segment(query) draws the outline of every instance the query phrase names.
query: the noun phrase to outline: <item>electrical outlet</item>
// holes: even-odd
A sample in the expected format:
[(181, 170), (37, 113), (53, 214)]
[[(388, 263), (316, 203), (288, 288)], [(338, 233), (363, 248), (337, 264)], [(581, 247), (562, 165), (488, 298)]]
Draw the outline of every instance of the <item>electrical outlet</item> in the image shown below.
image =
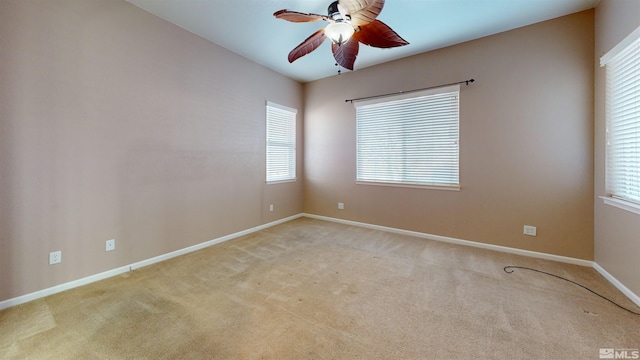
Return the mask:
[(61, 251), (57, 251), (53, 252), (50, 252), (49, 257), (49, 265), (51, 265), (56, 264), (61, 262)]
[(343, 210), (344, 208), (344, 203), (340, 202), (338, 202), (338, 209)]
[(106, 251), (110, 251), (115, 250), (115, 239), (110, 239), (105, 242), (105, 245)]
[(537, 230), (535, 226), (524, 225), (523, 234), (526, 235), (532, 236), (536, 236)]
[(271, 213), (274, 209), (274, 206), (275, 205), (271, 204), (269, 206), (269, 210)]

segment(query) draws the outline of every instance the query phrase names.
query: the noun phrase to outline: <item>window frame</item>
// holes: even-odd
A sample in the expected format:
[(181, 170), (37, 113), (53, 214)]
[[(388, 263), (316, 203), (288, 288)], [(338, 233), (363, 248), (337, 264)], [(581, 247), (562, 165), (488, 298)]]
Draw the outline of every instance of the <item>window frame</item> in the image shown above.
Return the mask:
[[(266, 100), (265, 111), (265, 183), (272, 184), (297, 181), (297, 109), (292, 108), (272, 102)], [(276, 176), (270, 165), (275, 163), (282, 167), (284, 173), (282, 176)], [(272, 147), (284, 148), (285, 151), (279, 155), (286, 157), (286, 159), (278, 158), (273, 159), (274, 153)], [(274, 141), (274, 136), (278, 136), (274, 132), (280, 132), (280, 139)], [(269, 115), (277, 115), (275, 118)], [(283, 124), (283, 122), (288, 122), (288, 124)]]
[[(640, 214), (640, 200), (630, 198), (622, 192), (619, 192), (611, 178), (612, 173), (616, 171), (611, 169), (612, 164), (611, 153), (611, 136), (612, 122), (623, 120), (619, 118), (612, 118), (611, 99), (610, 92), (612, 69), (609, 65), (612, 64), (617, 65), (617, 61), (624, 62), (629, 61), (630, 64), (634, 64), (633, 59), (637, 58), (640, 61), (640, 31), (640, 27), (638, 27), (607, 53), (600, 58), (600, 66), (605, 68), (605, 144), (605, 196), (600, 196), (604, 203), (636, 214)], [(635, 95), (633, 90), (629, 90), (620, 98), (631, 94), (632, 100), (629, 102), (640, 102), (640, 91), (636, 90)], [(638, 67), (629, 71), (628, 73), (634, 73), (640, 82), (640, 62), (635, 62)], [(640, 124), (640, 118), (629, 120), (633, 125)], [(630, 62), (626, 57), (630, 56), (635, 50), (634, 56)], [(638, 191), (634, 185), (632, 192)], [(640, 161), (640, 156), (635, 160)], [(640, 140), (636, 143), (640, 145)]]
[[(456, 84), (397, 95), (360, 101), (353, 101), (356, 111), (356, 184), (427, 189), (460, 191), (460, 85)], [(455, 115), (447, 125), (455, 129), (443, 136), (450, 136), (446, 140), (454, 142), (445, 146), (455, 148), (454, 163), (450, 166), (456, 168), (450, 172), (450, 176), (455, 179), (451, 181), (433, 181), (440, 176), (428, 175), (429, 171), (424, 168), (418, 171), (421, 180), (411, 180), (406, 176), (407, 149), (414, 151), (417, 156), (414, 161), (421, 156), (425, 156), (428, 151), (423, 148), (424, 136), (414, 139), (420, 140), (420, 143), (412, 143), (417, 147), (410, 147), (405, 144), (400, 146), (402, 154), (400, 160), (396, 163), (397, 167), (386, 174), (386, 179), (380, 178), (374, 178), (370, 175), (363, 175), (366, 166), (361, 163), (368, 160), (362, 158), (363, 148), (363, 137), (362, 120), (360, 110), (372, 107), (381, 108), (383, 112), (385, 104), (392, 108), (399, 109), (394, 115), (404, 120), (400, 125), (394, 125), (388, 121), (383, 125), (388, 127), (395, 126), (402, 135), (398, 135), (405, 143), (409, 129), (425, 119), (417, 119), (414, 114), (408, 119), (399, 114), (405, 110), (400, 110), (401, 106), (407, 106), (424, 98), (426, 104), (434, 99), (450, 96), (449, 94), (453, 94), (455, 106)], [(427, 121), (434, 121), (435, 108), (429, 109), (431, 118)], [(431, 165), (431, 171), (436, 172), (437, 165)], [(440, 147), (437, 151), (444, 153), (444, 148)], [(389, 167), (394, 166), (387, 163)], [(429, 126), (436, 126), (434, 123)], [(398, 180), (398, 176), (403, 178)], [(385, 174), (376, 174), (381, 176)], [(432, 144), (430, 146), (437, 147)]]

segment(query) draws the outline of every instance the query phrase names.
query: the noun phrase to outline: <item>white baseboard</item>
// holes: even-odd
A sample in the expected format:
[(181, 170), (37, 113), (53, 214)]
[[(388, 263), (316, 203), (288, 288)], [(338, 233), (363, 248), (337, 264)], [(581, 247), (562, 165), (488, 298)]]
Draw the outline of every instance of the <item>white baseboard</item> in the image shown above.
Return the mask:
[(302, 217), (302, 214), (298, 214), (258, 226), (211, 240), (185, 248), (138, 262), (130, 265), (132, 271), (147, 266), (163, 261), (182, 255), (186, 254), (209, 247), (226, 241), (246, 235), (280, 224)]
[(0, 301), (0, 310), (19, 305), (51, 295), (115, 276), (137, 269), (205, 248), (217, 244), (262, 230), (270, 227), (302, 217), (302, 214), (298, 214), (228, 235), (185, 248), (128, 265), (109, 270), (104, 272), (92, 275), (48, 288), (6, 300)]
[(594, 262), (593, 268), (612, 284), (617, 288), (632, 301), (638, 306), (640, 307), (640, 297), (634, 293), (618, 280), (614, 277), (602, 267), (598, 264)]
[(448, 237), (441, 236), (394, 228), (328, 217), (304, 213), (302, 215), (305, 217), (328, 221), (350, 225), (373, 229), (422, 238), (449, 243), (503, 252), (535, 258), (543, 259), (566, 263), (594, 268), (598, 272), (613, 285), (638, 306), (640, 306), (640, 297), (634, 293), (594, 261), (580, 259), (538, 252), (507, 247), (496, 245), (488, 244)]
[(303, 216), (311, 218), (367, 228), (427, 239), (454, 244), (468, 246), (520, 255), (534, 258), (538, 258), (550, 260), (577, 265), (590, 267), (594, 266), (592, 261), (562, 256), (520, 249), (466, 240), (406, 230), (358, 222), (328, 217), (304, 213)]
[(75, 288), (118, 275), (130, 271), (130, 266), (124, 266), (117, 268), (69, 282), (58, 285), (31, 293), (6, 300), (0, 302), (0, 310), (22, 304), (71, 289)]
[(449, 243), (515, 254), (530, 257), (544, 259), (583, 266), (592, 267), (637, 305), (640, 306), (640, 297), (630, 290), (598, 264), (592, 261), (532, 251), (513, 248), (430, 234), (394, 228), (310, 214), (302, 213), (285, 218), (188, 247), (148, 259), (69, 282), (10, 299), (0, 301), (0, 310), (15, 306), (78, 287), (115, 276), (179, 256), (199, 250), (236, 238), (296, 219), (301, 217), (305, 217), (356, 226)]

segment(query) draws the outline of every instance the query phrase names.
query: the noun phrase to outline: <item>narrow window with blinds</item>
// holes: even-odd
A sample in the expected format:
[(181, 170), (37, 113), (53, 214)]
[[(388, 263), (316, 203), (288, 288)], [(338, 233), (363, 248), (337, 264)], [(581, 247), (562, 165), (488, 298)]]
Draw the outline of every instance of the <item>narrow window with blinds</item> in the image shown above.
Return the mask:
[(601, 58), (601, 66), (605, 66), (606, 83), (605, 88), (606, 118), (606, 186), (607, 196), (625, 202), (629, 210), (640, 214), (640, 28), (638, 28), (619, 44)]
[(355, 102), (356, 111), (357, 153), (357, 182), (361, 183), (402, 186), (430, 187), (444, 189), (459, 190), (459, 85), (456, 85), (395, 96), (359, 102)]
[(288, 181), (296, 179), (296, 120), (297, 110), (280, 105), (271, 102), (267, 102), (266, 107), (266, 182)]

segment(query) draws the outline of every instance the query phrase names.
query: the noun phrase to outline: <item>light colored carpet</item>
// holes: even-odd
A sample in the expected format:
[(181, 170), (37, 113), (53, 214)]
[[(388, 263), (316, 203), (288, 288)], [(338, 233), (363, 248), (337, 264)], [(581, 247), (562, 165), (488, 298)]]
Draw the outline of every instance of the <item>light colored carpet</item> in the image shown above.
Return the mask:
[(0, 312), (0, 359), (421, 359), (599, 359), (599, 348), (640, 348), (640, 317), (631, 315), (579, 287), (545, 275), (521, 270), (507, 275), (502, 268), (508, 264), (533, 267), (578, 281), (630, 308), (638, 308), (593, 269), (443, 243), (305, 218), (296, 220), (190, 254)]

